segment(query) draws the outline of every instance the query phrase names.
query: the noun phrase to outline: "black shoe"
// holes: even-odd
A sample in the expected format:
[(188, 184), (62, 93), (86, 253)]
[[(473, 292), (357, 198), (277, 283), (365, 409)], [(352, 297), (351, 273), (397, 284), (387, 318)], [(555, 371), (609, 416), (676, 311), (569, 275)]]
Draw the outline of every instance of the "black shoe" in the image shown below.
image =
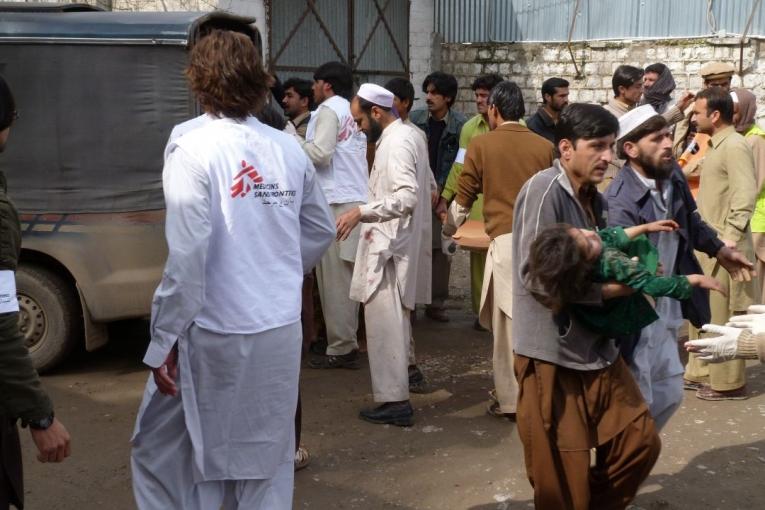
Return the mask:
[(377, 424), (387, 424), (404, 427), (408, 427), (414, 425), (414, 412), (408, 400), (404, 402), (386, 403), (372, 409), (367, 409), (360, 411), (359, 415), (360, 419)]
[(430, 391), (428, 383), (420, 369), (415, 365), (409, 367), (408, 377), (409, 381), (409, 392), (418, 394), (429, 393)]
[(425, 315), (432, 320), (445, 323), (450, 321), (450, 319), (446, 312), (443, 308), (436, 308), (428, 307), (425, 311)]
[(331, 369), (335, 368), (360, 369), (360, 362), (358, 350), (354, 350), (347, 354), (339, 355), (313, 356), (308, 362), (308, 367), (316, 369)]

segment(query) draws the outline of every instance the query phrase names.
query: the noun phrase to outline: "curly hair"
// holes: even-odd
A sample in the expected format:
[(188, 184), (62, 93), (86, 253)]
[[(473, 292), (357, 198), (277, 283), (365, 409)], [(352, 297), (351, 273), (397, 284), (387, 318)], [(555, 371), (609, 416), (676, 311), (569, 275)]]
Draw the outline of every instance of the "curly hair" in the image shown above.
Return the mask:
[(243, 34), (226, 30), (213, 30), (196, 44), (191, 51), (190, 60), (186, 72), (192, 91), (205, 111), (212, 114), (241, 120), (262, 110), (268, 96), (273, 79), (263, 68), (260, 57), (251, 39)]
[(530, 246), (528, 265), (528, 272), (531, 282), (532, 294), (536, 300), (557, 314), (563, 310), (565, 306), (581, 296), (590, 284), (594, 266), (593, 261), (588, 261), (577, 241), (571, 234), (573, 226), (561, 223), (548, 226), (539, 233)]

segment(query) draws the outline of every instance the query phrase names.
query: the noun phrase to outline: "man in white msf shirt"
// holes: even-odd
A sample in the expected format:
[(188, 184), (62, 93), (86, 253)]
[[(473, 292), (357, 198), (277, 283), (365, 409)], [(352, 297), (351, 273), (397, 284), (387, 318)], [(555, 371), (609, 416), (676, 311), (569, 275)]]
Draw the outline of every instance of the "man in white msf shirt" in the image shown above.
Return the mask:
[[(313, 88), (314, 100), (318, 106), (307, 127), (305, 140), (301, 142), (303, 149), (315, 166), (318, 180), (335, 217), (364, 203), (367, 197), (368, 169), (366, 157), (367, 143), (364, 135), (356, 126), (351, 116), (349, 99), (352, 94), (353, 84), (352, 71), (348, 65), (338, 62), (327, 62), (315, 70)], [(359, 368), (358, 344), (357, 339), (359, 304), (349, 299), (349, 293), (359, 237), (359, 228), (351, 232), (347, 239), (333, 243), (316, 268), (316, 277), (326, 329), (327, 344), (326, 355), (308, 360), (311, 368)]]
[(425, 139), (412, 127), (406, 125), (392, 113), (393, 93), (377, 85), (368, 83), (362, 85), (351, 104), (351, 112), (355, 121), (370, 141), (376, 143), (375, 159), (370, 176), (368, 203), (349, 210), (337, 219), (337, 240), (344, 240), (361, 221), (362, 226), (350, 294), (352, 299), (364, 303), (368, 352), (374, 400), (382, 405), (375, 408), (361, 411), (360, 418), (375, 423), (408, 426), (413, 425), (413, 411), (409, 401), (409, 379), (408, 366), (415, 366), (410, 317), (416, 303), (430, 303), (429, 287), (418, 284), (418, 280), (431, 281), (431, 193), (435, 190)]
[(264, 104), (270, 78), (262, 69), (256, 49), (247, 36), (229, 31), (214, 31), (193, 47), (187, 72), (192, 90), (208, 116), (191, 130), (179, 129), (167, 145), (163, 181), (166, 204), (166, 235), (169, 252), (163, 278), (155, 294), (152, 309), (151, 342), (143, 361), (152, 368), (133, 434), (131, 459), (134, 493), (138, 509), (252, 509), (285, 510), (292, 509), (294, 442), (294, 425), (301, 346), (300, 297), (303, 274), (313, 268), (335, 236), (334, 221), (316, 180), (312, 165), (293, 137), (262, 124), (253, 116)]

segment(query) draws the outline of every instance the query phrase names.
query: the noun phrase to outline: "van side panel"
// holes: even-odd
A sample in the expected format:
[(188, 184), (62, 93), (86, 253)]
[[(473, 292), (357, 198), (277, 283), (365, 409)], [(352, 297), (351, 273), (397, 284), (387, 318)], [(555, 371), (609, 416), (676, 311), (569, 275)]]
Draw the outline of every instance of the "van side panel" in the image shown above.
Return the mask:
[(147, 212), (104, 214), (45, 215), (21, 214), (22, 249), (50, 256), (67, 268), (74, 278), (93, 321), (102, 322), (149, 315), (152, 295), (161, 277), (167, 253), (164, 235), (164, 211), (145, 211)]
[(186, 50), (182, 46), (140, 45), (32, 44), (1, 43), (0, 48), (0, 70), (14, 92), (20, 117), (14, 124), (7, 149), (0, 161), (0, 168), (7, 176), (10, 194), (20, 211), (34, 213), (106, 213), (163, 209), (161, 174), (163, 149), (173, 126), (193, 117), (193, 104), (184, 74), (187, 58)]

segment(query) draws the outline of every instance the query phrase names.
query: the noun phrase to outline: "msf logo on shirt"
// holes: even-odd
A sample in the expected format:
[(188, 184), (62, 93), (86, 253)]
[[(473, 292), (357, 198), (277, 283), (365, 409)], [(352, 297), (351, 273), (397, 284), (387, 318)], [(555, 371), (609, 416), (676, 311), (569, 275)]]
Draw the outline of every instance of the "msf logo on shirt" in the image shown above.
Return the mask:
[(358, 129), (354, 120), (350, 115), (349, 115), (344, 118), (344, 122), (340, 127), (337, 138), (338, 143), (348, 140), (356, 134)]
[(252, 165), (248, 165), (246, 161), (242, 160), (241, 165), (242, 169), (234, 178), (234, 182), (230, 189), (232, 198), (244, 197), (259, 184), (263, 183), (263, 178)]

